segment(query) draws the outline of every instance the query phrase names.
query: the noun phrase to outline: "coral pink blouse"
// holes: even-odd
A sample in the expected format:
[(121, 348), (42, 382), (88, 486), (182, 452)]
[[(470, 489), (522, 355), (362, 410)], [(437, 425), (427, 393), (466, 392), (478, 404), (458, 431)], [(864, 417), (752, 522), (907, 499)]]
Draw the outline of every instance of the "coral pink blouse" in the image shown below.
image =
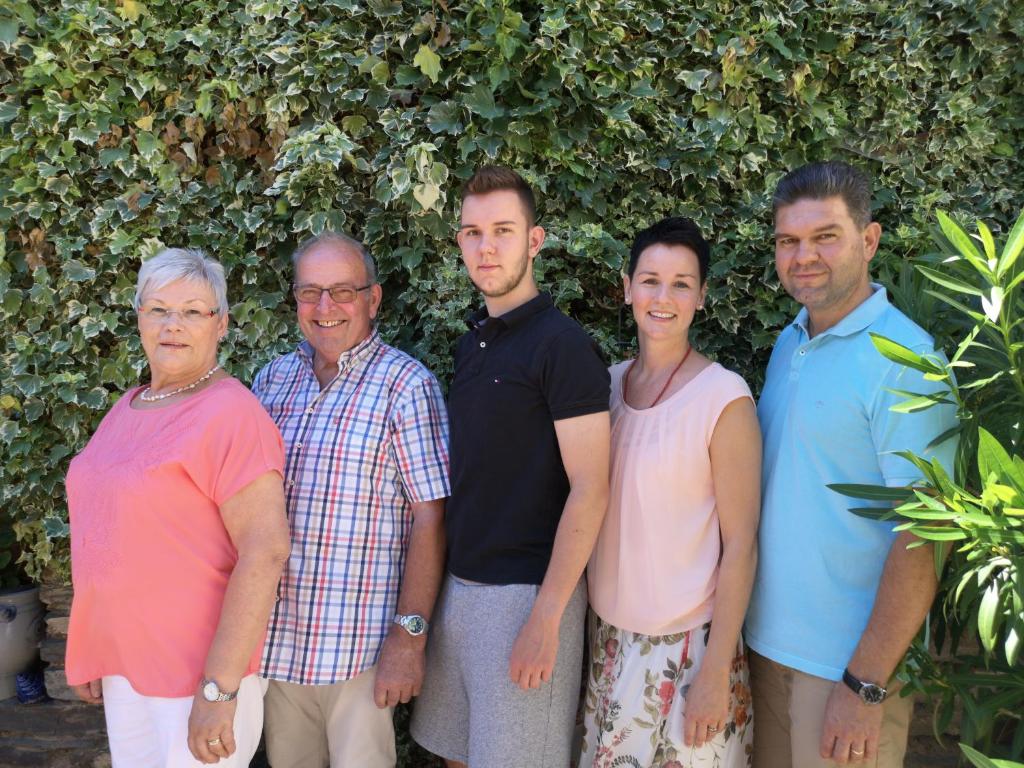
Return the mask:
[[(142, 696), (189, 697), (196, 691), (218, 622), (226, 586), (238, 556), (222, 521), (219, 506), (268, 470), (283, 473), (283, 445), (276, 427), (254, 396), (239, 381), (225, 377), (190, 397), (159, 409), (136, 410), (129, 407), (139, 388), (128, 391), (110, 410), (83, 451), (71, 463), (66, 482), (71, 526), (72, 571), (74, 590), (66, 654), (66, 675), (71, 686), (110, 675), (123, 675)], [(257, 670), (261, 647), (251, 656), (248, 672)]]
[(737, 399), (753, 397), (742, 378), (717, 364), (710, 365), (679, 390), (652, 408), (637, 411), (623, 401), (621, 381), (629, 361), (611, 367), (611, 467), (609, 507), (587, 570), (591, 606), (604, 621), (625, 630), (656, 636), (681, 632), (701, 625), (711, 619), (721, 550), (720, 532), (708, 451), (717, 420), (727, 405)]

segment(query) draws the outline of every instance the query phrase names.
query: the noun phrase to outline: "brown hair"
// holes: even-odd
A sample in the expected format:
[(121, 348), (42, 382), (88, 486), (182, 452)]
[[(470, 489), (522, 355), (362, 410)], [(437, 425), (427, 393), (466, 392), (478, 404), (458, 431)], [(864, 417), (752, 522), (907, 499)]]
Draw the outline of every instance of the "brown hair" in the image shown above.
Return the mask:
[(467, 197), (475, 195), (484, 195), (492, 192), (506, 190), (514, 192), (519, 196), (528, 227), (532, 227), (536, 219), (536, 208), (534, 194), (528, 183), (517, 173), (511, 169), (503, 166), (486, 165), (478, 168), (470, 179), (464, 184), (461, 194), (463, 204)]

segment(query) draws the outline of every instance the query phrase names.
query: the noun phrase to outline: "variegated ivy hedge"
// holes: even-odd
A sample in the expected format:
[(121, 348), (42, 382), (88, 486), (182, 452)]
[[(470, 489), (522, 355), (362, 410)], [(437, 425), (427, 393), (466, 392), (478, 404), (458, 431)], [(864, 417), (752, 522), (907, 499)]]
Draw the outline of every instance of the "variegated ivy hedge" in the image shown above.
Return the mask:
[(201, 245), (229, 269), (233, 324), (223, 356), (241, 379), (295, 342), (286, 258), (297, 239), (328, 226), (349, 231), (368, 242), (380, 262), (385, 289), (384, 333), (447, 377), (452, 343), (475, 297), (458, 263), (453, 231), (458, 184), (483, 160), (517, 166), (541, 190), (542, 221), (551, 234), (537, 271), (560, 305), (587, 325), (612, 357), (623, 355), (632, 333), (620, 310), (618, 270), (632, 232), (663, 214), (686, 213), (698, 219), (715, 242), (707, 315), (697, 331), (697, 344), (756, 383), (772, 339), (791, 313), (772, 272), (768, 196), (782, 171), (808, 160), (836, 156), (857, 162), (876, 175), (886, 271), (894, 274), (907, 254), (926, 248), (935, 206), (1005, 224), (1021, 204), (1024, 22), (1018, 0), (847, 3), (595, 0), (456, 2), (449, 0), (237, 0), (8, 0), (0, 6), (0, 516), (12, 519), (28, 574), (67, 573), (67, 524), (62, 482), (67, 463), (120, 392), (146, 375), (129, 305), (138, 262), (164, 245)]

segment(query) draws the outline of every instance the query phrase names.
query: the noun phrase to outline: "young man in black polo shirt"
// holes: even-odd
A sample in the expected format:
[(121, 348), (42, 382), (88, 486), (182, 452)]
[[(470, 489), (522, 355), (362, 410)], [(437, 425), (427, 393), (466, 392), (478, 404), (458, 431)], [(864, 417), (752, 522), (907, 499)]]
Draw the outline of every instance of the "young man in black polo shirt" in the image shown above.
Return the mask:
[(411, 729), (416, 740), (455, 767), (467, 763), (474, 768), (564, 768), (569, 763), (583, 649), (586, 591), (581, 577), (602, 522), (607, 502), (609, 435), (609, 376), (595, 344), (579, 325), (562, 314), (536, 286), (531, 266), (544, 241), (544, 230), (536, 225), (533, 193), (522, 178), (507, 168), (483, 167), (464, 186), (458, 241), (469, 276), (484, 298), (485, 307), (470, 319), (470, 330), (458, 342), (449, 397), (452, 493), (446, 515), (449, 571), (429, 635), (426, 673)]

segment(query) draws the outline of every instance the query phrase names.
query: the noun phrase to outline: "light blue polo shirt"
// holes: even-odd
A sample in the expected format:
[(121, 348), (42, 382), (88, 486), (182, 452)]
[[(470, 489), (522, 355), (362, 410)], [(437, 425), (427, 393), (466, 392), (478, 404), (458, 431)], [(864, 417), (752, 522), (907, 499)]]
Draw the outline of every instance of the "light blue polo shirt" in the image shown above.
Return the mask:
[[(906, 485), (921, 479), (914, 465), (891, 452), (907, 449), (924, 456), (927, 444), (956, 424), (955, 407), (945, 405), (912, 414), (893, 413), (889, 407), (903, 399), (885, 388), (927, 393), (943, 390), (942, 385), (924, 380), (922, 373), (886, 360), (874, 347), (867, 332), (876, 332), (922, 354), (934, 352), (932, 337), (889, 303), (883, 287), (873, 284), (874, 294), (835, 326), (809, 339), (806, 309), (780, 334), (769, 362), (765, 386), (757, 408), (764, 441), (763, 503), (759, 537), (759, 564), (745, 628), (747, 644), (758, 653), (781, 664), (828, 680), (839, 680), (867, 624), (886, 558), (895, 536), (893, 522), (871, 521), (849, 512), (849, 508), (870, 503), (843, 496), (825, 487), (831, 483)], [(933, 451), (947, 469), (952, 466), (956, 442), (948, 440)]]

